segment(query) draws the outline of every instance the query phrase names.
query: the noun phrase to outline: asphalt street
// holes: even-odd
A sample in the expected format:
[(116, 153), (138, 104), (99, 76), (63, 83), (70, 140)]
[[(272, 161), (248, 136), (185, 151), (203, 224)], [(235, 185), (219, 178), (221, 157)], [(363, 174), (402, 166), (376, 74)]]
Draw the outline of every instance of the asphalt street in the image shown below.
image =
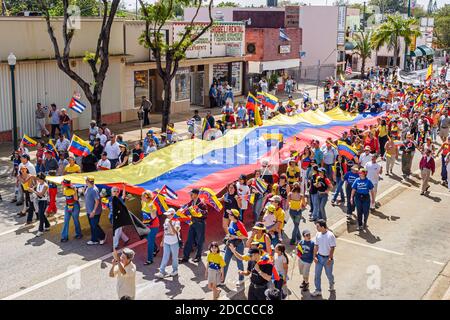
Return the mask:
[[(420, 196), (419, 181), (416, 176), (407, 182), (401, 180), (399, 163), (394, 169), (396, 176), (390, 177), (384, 176), (379, 186), (378, 198), (383, 205), (369, 217), (369, 232), (357, 232), (355, 223), (347, 224), (345, 220), (345, 208), (327, 206), (328, 223), (335, 232), (339, 231), (338, 245), (335, 258), (336, 295), (328, 294), (325, 274), (322, 278), (324, 299), (420, 299), (430, 287), (438, 274), (450, 258), (450, 243), (448, 239), (450, 228), (448, 213), (450, 194), (447, 189), (438, 183), (439, 173), (435, 174), (429, 196)], [(50, 232), (41, 237), (36, 237), (37, 226), (23, 227), (24, 218), (17, 219), (18, 207), (8, 201), (12, 197), (11, 180), (4, 177), (0, 180), (0, 191), (4, 200), (0, 205), (0, 250), (3, 262), (0, 266), (0, 299), (116, 299), (115, 280), (108, 277), (111, 258), (111, 227), (104, 213), (101, 225), (109, 236), (106, 244), (102, 246), (86, 246), (89, 230), (86, 216), (81, 216), (84, 238), (80, 240), (73, 240), (74, 232), (71, 228), (71, 240), (67, 243), (60, 243), (61, 224), (53, 225)], [(178, 277), (156, 280), (153, 276), (159, 266), (161, 254), (157, 256), (153, 265), (143, 266), (146, 256), (146, 240), (140, 241), (130, 229), (125, 230), (132, 237), (128, 246), (137, 250), (137, 299), (211, 299), (204, 274), (204, 262), (199, 264), (190, 263), (181, 265)], [(236, 264), (232, 260), (222, 299), (236, 299), (245, 298), (245, 291), (236, 288), (237, 272)], [(296, 263), (291, 259), (289, 290), (289, 299), (311, 299), (308, 293), (301, 294), (299, 287), (300, 281)], [(223, 237), (219, 222), (221, 218), (210, 216), (207, 229), (207, 243), (212, 240), (221, 241)], [(288, 243), (293, 223), (288, 220), (285, 239)], [(311, 222), (301, 222), (301, 229), (315, 230)], [(416, 155), (413, 171), (418, 168), (418, 155)], [(288, 246), (289, 253), (294, 247)]]

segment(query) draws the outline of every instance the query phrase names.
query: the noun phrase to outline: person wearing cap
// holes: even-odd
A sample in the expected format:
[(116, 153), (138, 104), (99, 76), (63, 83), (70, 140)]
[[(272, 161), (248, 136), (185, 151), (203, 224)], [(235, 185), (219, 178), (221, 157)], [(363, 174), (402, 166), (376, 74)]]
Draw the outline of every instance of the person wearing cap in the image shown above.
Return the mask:
[(183, 257), (180, 261), (180, 263), (188, 262), (191, 252), (195, 241), (197, 248), (197, 252), (193, 262), (197, 263), (201, 261), (201, 257), (204, 243), (205, 240), (206, 222), (208, 211), (205, 203), (203, 203), (199, 197), (200, 190), (195, 188), (190, 193), (191, 201), (187, 204), (187, 208), (190, 210), (192, 217), (192, 223), (189, 228), (187, 240), (185, 244), (183, 253)]
[(377, 193), (377, 189), (380, 177), (381, 174), (382, 176), (382, 168), (381, 164), (377, 163), (377, 159), (378, 155), (376, 154), (372, 154), (372, 158), (370, 162), (366, 164), (364, 168), (366, 169), (367, 173), (367, 177), (372, 183), (374, 187), (373, 188), (373, 194), (374, 194), (371, 200), (371, 209), (375, 209), (376, 203), (375, 201)]
[(352, 196), (352, 187), (354, 182), (358, 177), (359, 179), (359, 168), (356, 164), (351, 167), (351, 170), (347, 172), (344, 176), (346, 195), (347, 210), (346, 212), (347, 216), (347, 220), (351, 220), (353, 213), (355, 209), (354, 201), (351, 201), (353, 197)]
[(366, 146), (364, 147), (364, 151), (359, 157), (359, 163), (361, 167), (363, 167), (368, 163), (371, 161), (372, 157), (371, 150), (370, 146)]
[(314, 243), (313, 261), (315, 262), (315, 279), (314, 277), (315, 290), (311, 294), (312, 297), (322, 296), (321, 287), (321, 278), (323, 269), (325, 269), (325, 273), (329, 282), (329, 292), (335, 292), (334, 284), (335, 284), (333, 272), (334, 262), (334, 254), (336, 246), (336, 236), (328, 229), (326, 221), (319, 219), (315, 224), (317, 231)]
[(415, 142), (412, 139), (412, 135), (408, 134), (402, 145), (400, 147), (400, 151), (402, 151), (401, 164), (402, 162), (402, 168), (403, 178), (407, 178), (411, 175), (411, 171), (412, 163), (414, 157), (416, 146)]
[(271, 238), (268, 234), (265, 226), (263, 222), (258, 222), (253, 226), (252, 230), (251, 235), (249, 235), (246, 245), (247, 248), (259, 248), (272, 255)]
[(111, 169), (115, 169), (119, 160), (119, 155), (121, 151), (119, 145), (119, 144), (116, 140), (116, 136), (115, 134), (111, 134), (110, 139), (106, 144), (104, 150), (107, 154), (107, 157), (110, 162), (110, 167)]
[(303, 239), (304, 240), (300, 240), (297, 244), (296, 249), (298, 260), (298, 266), (300, 275), (302, 275), (303, 279), (301, 286), (303, 292), (309, 290), (309, 277), (311, 265), (313, 262), (315, 242), (311, 240), (311, 232), (307, 229), (302, 231)]
[(429, 182), (429, 181), (432, 175), (434, 175), (435, 171), (435, 162), (430, 149), (426, 149), (424, 153), (420, 162), (419, 167), (421, 171), (422, 184), (421, 189), (421, 195), (425, 195), (426, 191), (427, 193), (430, 187)]
[(48, 172), (54, 170), (55, 172), (58, 168), (58, 162), (56, 159), (55, 160), (54, 153), (50, 151), (46, 151), (44, 154), (45, 160), (44, 158), (43, 165), (43, 169), (44, 173), (48, 174)]
[(269, 199), (270, 203), (267, 207), (266, 213), (263, 218), (263, 222), (264, 222), (267, 230), (272, 237), (272, 242), (274, 246), (278, 243), (282, 241), (282, 236), (284, 225), (285, 217), (285, 213), (281, 206), (282, 204), (282, 199), (280, 195), (276, 195)]
[(77, 239), (82, 239), (81, 225), (80, 227), (79, 217), (80, 207), (77, 189), (73, 186), (70, 180), (64, 179), (62, 183), (63, 189), (63, 195), (65, 198), (64, 221), (61, 236), (61, 242), (67, 242), (69, 238), (69, 230), (70, 218), (73, 218), (75, 229), (76, 236), (74, 237)]
[(129, 154), (127, 146), (127, 144), (123, 142), (119, 144), (120, 151), (118, 159), (118, 163), (116, 167), (117, 168), (128, 166), (129, 158)]
[(94, 143), (94, 141), (99, 131), (99, 129), (95, 120), (93, 120), (90, 122), (89, 133), (89, 141), (91, 144), (92, 146)]
[(248, 292), (247, 300), (266, 300), (265, 292), (267, 289), (269, 283), (272, 279), (273, 267), (274, 267), (272, 258), (266, 253), (262, 249), (253, 248), (249, 249), (248, 254), (247, 253), (248, 258), (244, 256), (237, 252), (236, 248), (230, 243), (230, 249), (237, 258), (241, 260), (249, 260), (248, 262), (247, 271), (240, 271), (239, 273), (245, 276), (250, 276), (250, 284)]
[(156, 237), (159, 230), (160, 223), (158, 215), (157, 210), (154, 204), (154, 196), (151, 191), (147, 190), (142, 193), (141, 198), (141, 211), (143, 219), (144, 225), (145, 223), (150, 230), (147, 236), (147, 259), (144, 265), (150, 265), (154, 263), (153, 259), (159, 250), (155, 242)]
[(70, 140), (71, 138), (71, 133), (70, 124), (71, 120), (67, 113), (66, 109), (64, 108), (62, 108), (60, 113), (60, 117), (59, 121), (60, 125), (60, 134), (61, 134), (66, 137)]
[(163, 247), (163, 255), (159, 269), (159, 272), (155, 274), (156, 277), (163, 278), (167, 276), (166, 268), (168, 264), (170, 257), (172, 258), (172, 271), (169, 275), (174, 277), (178, 275), (178, 261), (181, 225), (180, 227), (180, 221), (174, 218), (176, 211), (172, 208), (170, 208), (164, 213), (165, 219), (163, 226), (163, 236), (161, 242), (161, 247)]
[(315, 180), (314, 184), (317, 189), (318, 196), (316, 202), (318, 209), (315, 204), (313, 216), (314, 220), (322, 219), (326, 221), (327, 218), (325, 209), (328, 198), (329, 193), (332, 189), (332, 185), (331, 181), (327, 178), (326, 174), (327, 172), (325, 168), (319, 168), (318, 175)]
[[(228, 271), (229, 264), (233, 255), (233, 254), (229, 247), (229, 244), (233, 244), (237, 251), (242, 255), (244, 254), (244, 240), (248, 238), (248, 234), (244, 224), (239, 220), (240, 216), (240, 211), (236, 209), (229, 209), (229, 218), (230, 222), (227, 229), (227, 233), (225, 238), (226, 242), (225, 257), (224, 255), (225, 266), (223, 270), (223, 280), (224, 282)], [(236, 284), (237, 286), (242, 285), (244, 281), (244, 276), (239, 274), (239, 278)], [(239, 270), (242, 271), (244, 270), (243, 262), (238, 259), (237, 264)]]
[(159, 146), (160, 142), (158, 138), (155, 135), (153, 130), (149, 130), (146, 135), (143, 142), (143, 149), (146, 150), (150, 145), (150, 140), (153, 140), (156, 145), (156, 147)]
[(45, 174), (41, 172), (37, 176), (37, 182), (35, 186), (29, 189), (30, 192), (36, 195), (37, 198), (39, 223), (38, 231), (36, 235), (38, 237), (42, 235), (44, 231), (50, 231), (50, 224), (45, 214), (46, 209), (48, 204), (48, 186), (45, 180), (46, 178)]
[(63, 133), (60, 133), (59, 136), (59, 140), (58, 138), (55, 142), (55, 148), (59, 154), (63, 152), (67, 152), (70, 145), (70, 140), (67, 139)]
[(111, 163), (109, 159), (108, 160), (108, 156), (107, 152), (103, 152), (102, 155), (101, 159), (97, 162), (97, 170), (101, 171), (110, 170), (111, 168)]
[[(367, 228), (367, 221), (368, 221), (371, 199), (375, 199), (374, 188), (373, 184), (367, 177), (367, 170), (363, 167), (359, 172), (359, 177), (353, 182), (352, 189), (351, 200), (356, 206), (358, 222), (358, 230), (362, 230)], [(375, 200), (371, 201), (374, 202)]]
[(106, 241), (106, 236), (99, 224), (102, 211), (102, 206), (100, 200), (100, 195), (98, 189), (95, 185), (94, 177), (90, 176), (85, 177), (86, 185), (84, 190), (84, 194), (86, 210), (86, 214), (89, 222), (91, 233), (91, 240), (86, 243), (89, 245), (94, 245), (98, 244), (103, 245)]
[(136, 295), (136, 267), (133, 261), (135, 254), (133, 250), (128, 248), (124, 248), (120, 257), (115, 249), (113, 255), (112, 266), (110, 270), (109, 275), (112, 279), (117, 277), (117, 283), (116, 287), (118, 298), (123, 301), (126, 296), (127, 300), (134, 300)]

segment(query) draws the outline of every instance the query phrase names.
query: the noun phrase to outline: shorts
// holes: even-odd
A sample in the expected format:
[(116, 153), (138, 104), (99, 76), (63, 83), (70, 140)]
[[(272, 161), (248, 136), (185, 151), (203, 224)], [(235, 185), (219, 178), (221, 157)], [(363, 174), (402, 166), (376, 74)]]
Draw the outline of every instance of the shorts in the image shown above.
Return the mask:
[(221, 281), (221, 272), (220, 270), (216, 270), (214, 269), (208, 268), (208, 284), (213, 284), (217, 286)]
[(298, 263), (300, 275), (303, 275), (303, 277), (308, 278), (309, 276), (311, 265), (311, 263), (304, 262), (304, 261), (299, 258), (298, 259)]

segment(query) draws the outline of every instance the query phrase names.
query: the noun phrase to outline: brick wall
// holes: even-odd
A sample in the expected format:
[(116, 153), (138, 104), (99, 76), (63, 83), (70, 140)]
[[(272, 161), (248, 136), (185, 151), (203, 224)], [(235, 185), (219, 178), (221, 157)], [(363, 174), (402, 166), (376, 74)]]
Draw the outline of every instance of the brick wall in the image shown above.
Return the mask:
[[(256, 50), (255, 54), (247, 54), (247, 61), (262, 61), (283, 60), (299, 58), (299, 52), (301, 48), (301, 29), (297, 28), (292, 28), (284, 29), (291, 41), (281, 41), (279, 35), (279, 29), (269, 28), (255, 28), (246, 30), (246, 49), (248, 44), (251, 43), (255, 44)], [(290, 45), (290, 53), (282, 54), (279, 53), (279, 45)]]
[(0, 132), (0, 142), (11, 142), (12, 140), (12, 130), (8, 131)]
[(121, 121), (121, 112), (115, 112), (117, 113), (105, 114), (107, 115), (102, 115), (102, 122), (108, 124), (108, 125), (118, 123), (122, 122)]
[(246, 20), (250, 18), (252, 23), (246, 27), (246, 30), (257, 28), (283, 28), (285, 24), (285, 11), (275, 11), (265, 10), (251, 11), (237, 10), (233, 12), (233, 21), (241, 21)]

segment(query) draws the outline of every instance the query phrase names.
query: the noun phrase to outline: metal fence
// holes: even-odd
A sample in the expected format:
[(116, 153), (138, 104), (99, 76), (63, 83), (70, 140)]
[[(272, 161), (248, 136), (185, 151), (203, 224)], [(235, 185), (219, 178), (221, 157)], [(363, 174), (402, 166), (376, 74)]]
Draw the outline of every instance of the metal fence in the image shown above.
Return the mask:
[(297, 73), (297, 78), (296, 78), (298, 82), (311, 81), (316, 81), (319, 79), (320, 81), (325, 80), (327, 77), (331, 77), (329, 76), (335, 77), (336, 70), (336, 66), (332, 64), (327, 64), (318, 66), (320, 65), (313, 66), (301, 67), (300, 72)]

